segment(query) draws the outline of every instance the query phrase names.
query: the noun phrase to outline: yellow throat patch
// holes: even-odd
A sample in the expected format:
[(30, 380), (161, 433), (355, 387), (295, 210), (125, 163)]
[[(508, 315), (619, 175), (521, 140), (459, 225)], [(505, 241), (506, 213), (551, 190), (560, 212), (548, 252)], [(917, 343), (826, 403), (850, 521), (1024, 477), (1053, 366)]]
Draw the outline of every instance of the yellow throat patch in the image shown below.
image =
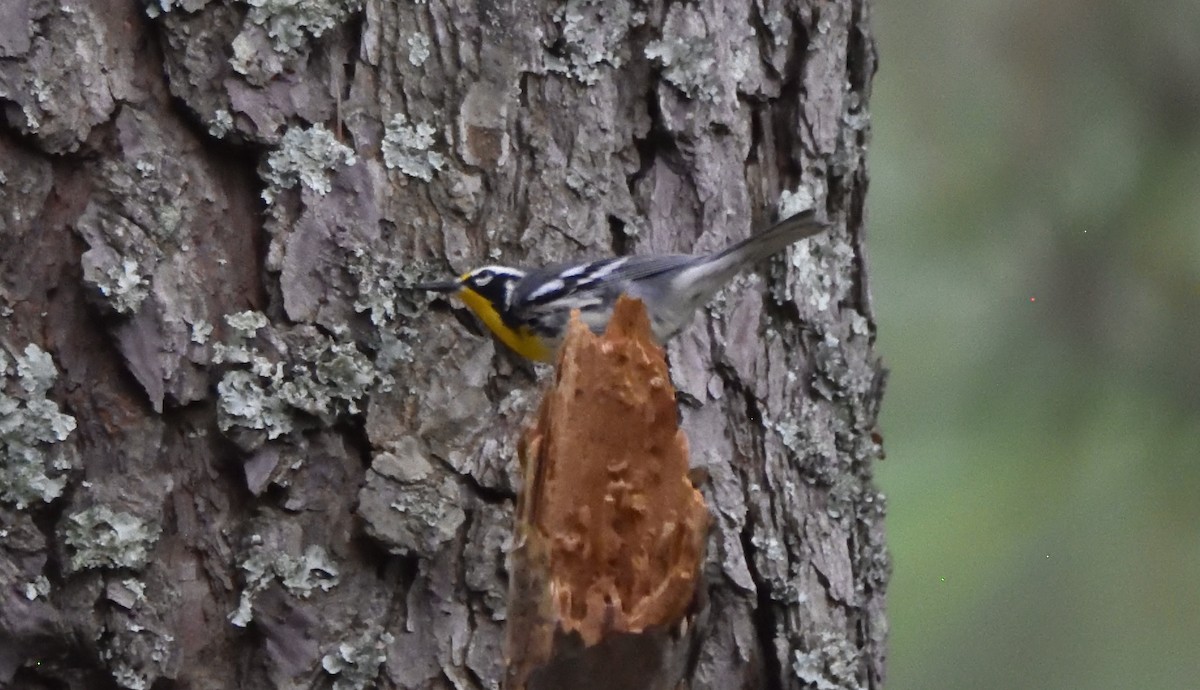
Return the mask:
[(498, 312), (487, 299), (468, 287), (462, 287), (457, 294), (465, 304), (499, 340), (519, 355), (531, 360), (547, 362), (552, 359), (553, 353), (538, 336), (528, 329), (513, 330), (506, 325)]

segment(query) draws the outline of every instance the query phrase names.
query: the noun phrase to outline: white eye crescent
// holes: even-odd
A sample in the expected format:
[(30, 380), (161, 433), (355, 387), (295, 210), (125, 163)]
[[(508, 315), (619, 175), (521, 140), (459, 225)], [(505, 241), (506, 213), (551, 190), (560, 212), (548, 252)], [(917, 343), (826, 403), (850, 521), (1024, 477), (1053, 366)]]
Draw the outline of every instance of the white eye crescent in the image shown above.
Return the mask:
[(473, 282), (478, 286), (482, 287), (487, 285), (493, 279), (494, 275), (490, 273), (480, 273), (472, 277)]

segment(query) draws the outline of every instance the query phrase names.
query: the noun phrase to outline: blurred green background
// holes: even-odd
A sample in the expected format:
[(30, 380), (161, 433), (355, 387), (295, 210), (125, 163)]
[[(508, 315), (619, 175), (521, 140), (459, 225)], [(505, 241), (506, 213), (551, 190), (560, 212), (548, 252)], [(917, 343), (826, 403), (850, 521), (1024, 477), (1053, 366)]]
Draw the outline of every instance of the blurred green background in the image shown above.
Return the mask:
[(1200, 688), (1200, 1), (1144, 3), (1113, 0), (881, 0), (874, 5), (874, 23), (881, 59), (873, 96), (869, 246), (880, 346), (892, 374), (884, 402), (883, 427), (888, 458), (879, 465), (878, 479), (889, 498), (888, 532), (895, 572), (889, 591), (890, 626), (889, 690), (1104, 688)]

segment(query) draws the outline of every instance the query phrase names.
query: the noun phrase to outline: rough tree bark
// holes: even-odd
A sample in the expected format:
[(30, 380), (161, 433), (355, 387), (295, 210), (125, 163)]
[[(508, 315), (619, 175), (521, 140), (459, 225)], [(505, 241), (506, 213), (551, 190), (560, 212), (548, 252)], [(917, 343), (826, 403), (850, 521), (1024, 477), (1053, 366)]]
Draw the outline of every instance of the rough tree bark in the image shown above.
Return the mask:
[(394, 2), (383, 0), (156, 0), (4, 0), (0, 16), (0, 686), (90, 688), (498, 687), (515, 459), (520, 429), (536, 407), (539, 371), (517, 362), (489, 339), (465, 332), (462, 313), (398, 289), (398, 285), (488, 262), (535, 264), (588, 254), (710, 250), (765, 224), (779, 198), (823, 205), (839, 225), (730, 287), (668, 350), (694, 464), (707, 468), (713, 520), (706, 568), (712, 611), (690, 688), (878, 688), (883, 678), (886, 574), (882, 499), (869, 481), (883, 371), (876, 356), (863, 242), (867, 103), (875, 60), (865, 0)]

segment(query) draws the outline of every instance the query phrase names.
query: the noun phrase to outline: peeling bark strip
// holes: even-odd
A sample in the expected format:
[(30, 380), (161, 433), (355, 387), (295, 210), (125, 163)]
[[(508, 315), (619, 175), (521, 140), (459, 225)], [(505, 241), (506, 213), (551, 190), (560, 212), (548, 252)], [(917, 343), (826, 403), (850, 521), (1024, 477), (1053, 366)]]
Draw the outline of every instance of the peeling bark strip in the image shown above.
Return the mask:
[(674, 688), (681, 681), (696, 628), (688, 622), (702, 594), (699, 573), (709, 521), (704, 499), (688, 480), (688, 444), (678, 425), (674, 391), (662, 349), (655, 344), (642, 302), (621, 297), (604, 336), (595, 336), (573, 312), (557, 366), (556, 380), (540, 406), (536, 424), (526, 431), (521, 454), (525, 490), (517, 505), (517, 547), (511, 558), (510, 624), (507, 633), (507, 688)]

